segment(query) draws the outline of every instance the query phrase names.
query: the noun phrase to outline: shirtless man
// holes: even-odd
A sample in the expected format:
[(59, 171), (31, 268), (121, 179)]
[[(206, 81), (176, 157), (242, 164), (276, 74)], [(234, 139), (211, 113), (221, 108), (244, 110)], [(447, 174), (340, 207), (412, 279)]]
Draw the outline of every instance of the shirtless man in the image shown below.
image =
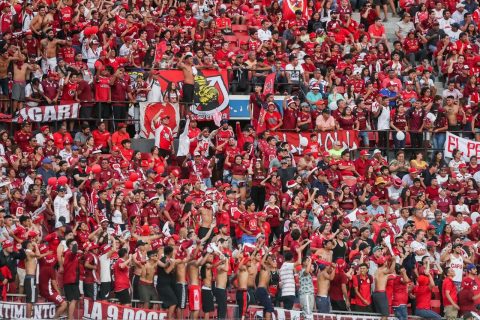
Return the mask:
[(197, 74), (197, 70), (193, 62), (193, 54), (190, 52), (186, 52), (181, 58), (178, 64), (178, 68), (183, 71), (184, 80), (182, 88), (183, 92), (183, 103), (188, 105), (194, 102), (194, 85), (195, 81), (194, 79)]
[(45, 8), (46, 10), (45, 16), (43, 20), (42, 26), (42, 30), (46, 33), (48, 32), (49, 28), (51, 28), (53, 23), (55, 19), (55, 16), (56, 6), (53, 4), (48, 7)]
[(249, 269), (252, 265), (252, 261), (250, 257), (242, 257), (241, 256), (237, 274), (238, 287), (236, 293), (236, 300), (239, 307), (239, 316), (241, 320), (244, 320), (249, 305), (250, 299), (247, 288), (248, 288)]
[(140, 278), (138, 286), (138, 292), (139, 300), (144, 304), (143, 308), (148, 309), (150, 308), (150, 300), (158, 300), (158, 296), (153, 282), (157, 267), (158, 257), (158, 252), (154, 250), (149, 250), (147, 254), (148, 261), (144, 264), (142, 266)]
[[(201, 239), (205, 237), (208, 233), (212, 225), (213, 220), (214, 218), (213, 209), (212, 207), (213, 201), (209, 199), (208, 199), (203, 202), (204, 206), (199, 209), (201, 217), (201, 224), (198, 231), (198, 237)], [(213, 236), (209, 235), (211, 236), (206, 240), (206, 244), (208, 244)]]
[(323, 248), (321, 248), (317, 251), (317, 255), (323, 260), (327, 262), (332, 262), (334, 243), (333, 239), (328, 239), (323, 241)]
[(389, 308), (388, 301), (386, 293), (386, 288), (388, 276), (394, 273), (395, 269), (395, 261), (390, 258), (390, 266), (388, 265), (387, 260), (383, 255), (377, 260), (378, 268), (374, 276), (375, 290), (372, 295), (373, 302), (376, 312), (381, 314), (381, 320), (387, 320), (389, 315)]
[(197, 257), (191, 261), (187, 265), (187, 271), (189, 282), (189, 294), (188, 298), (191, 317), (193, 319), (198, 319), (201, 305), (201, 291), (199, 275), (199, 268), (204, 264), (206, 260), (206, 256), (201, 257), (201, 246), (198, 246), (192, 257)]
[(22, 246), (25, 251), (26, 256), (25, 265), (26, 276), (25, 277), (24, 285), (26, 297), (26, 318), (30, 318), (33, 316), (32, 312), (33, 304), (36, 303), (37, 297), (36, 272), (37, 270), (38, 258), (42, 258), (51, 253), (50, 251), (44, 254), (40, 254), (40, 252), (36, 243), (27, 240), (22, 243)]
[(460, 111), (460, 107), (458, 102), (454, 100), (453, 96), (448, 96), (446, 99), (446, 103), (444, 107), (446, 114), (448, 122), (448, 129), (452, 131), (459, 131), (460, 129), (458, 122), (457, 117)]
[(260, 258), (259, 253), (255, 250), (250, 257), (251, 257), (251, 263), (249, 267), (248, 268), (248, 274), (247, 289), (249, 297), (254, 301), (255, 297), (256, 283), (256, 279), (258, 271), (258, 262), (260, 262)]
[(216, 300), (217, 306), (217, 316), (219, 320), (223, 320), (226, 319), (227, 313), (227, 295), (226, 288), (228, 283), (229, 261), (228, 256), (224, 255), (226, 256), (221, 257), (221, 260), (217, 266), (217, 273), (214, 292)]
[(188, 288), (186, 273), (186, 268), (187, 264), (190, 260), (189, 255), (183, 259), (179, 259), (176, 256), (176, 261), (177, 261), (175, 270), (176, 278), (175, 293), (177, 297), (177, 307), (176, 311), (178, 319), (183, 319), (184, 315), (184, 311), (186, 307), (187, 297), (187, 286)]
[(332, 264), (328, 266), (325, 265), (320, 263), (317, 278), (317, 290), (316, 305), (318, 312), (323, 313), (330, 313), (331, 309), (330, 299), (328, 295), (329, 290), (330, 286), (330, 282), (335, 278), (335, 272), (336, 264)]
[(30, 27), (31, 30), (37, 38), (42, 36), (43, 27), (45, 26), (44, 22), (47, 9), (44, 5), (40, 5), (38, 8), (38, 14), (34, 16), (34, 17), (31, 22)]
[(133, 299), (139, 299), (139, 280), (141, 276), (143, 268), (147, 261), (147, 253), (146, 244), (143, 240), (139, 240), (136, 245), (137, 249), (133, 257), (134, 274), (132, 278)]
[(266, 320), (272, 319), (272, 313), (274, 312), (274, 308), (271, 299), (269, 295), (268, 289), (270, 281), (272, 267), (274, 263), (274, 256), (269, 254), (265, 254), (262, 260), (261, 264), (261, 268), (259, 272), (259, 277), (258, 284), (257, 288), (255, 292), (255, 296), (259, 303), (264, 309), (263, 318)]
[(213, 291), (212, 292), (213, 276), (212, 267), (213, 257), (213, 253), (207, 253), (206, 258), (206, 262), (201, 268), (202, 290), (201, 289), (202, 301), (202, 310), (204, 315), (204, 319), (208, 320), (211, 313), (215, 311)]
[(6, 51), (0, 55), (0, 87), (2, 92), (1, 93), (0, 98), (2, 102), (1, 103), (1, 107), (0, 111), (4, 113), (9, 111), (8, 108), (8, 103), (3, 103), (4, 99), (5, 101), (9, 94), (8, 81), (9, 83), (8, 72), (8, 68), (10, 64), (10, 62), (18, 60), (18, 56), (9, 56), (9, 55), (8, 51)]
[(25, 90), (27, 77), (27, 73), (31, 70), (33, 70), (32, 66), (25, 62), (26, 59), (24, 55), (19, 55), (18, 59), (14, 65), (13, 70), (13, 85), (12, 90), (13, 110), (13, 114), (19, 109), (21, 104), (25, 101)]
[(47, 29), (46, 33), (48, 38), (41, 40), (42, 56), (44, 60), (42, 65), (43, 67), (42, 69), (45, 74), (50, 70), (54, 72), (57, 65), (57, 46), (66, 44), (65, 40), (56, 39), (54, 36), (54, 31), (51, 29)]

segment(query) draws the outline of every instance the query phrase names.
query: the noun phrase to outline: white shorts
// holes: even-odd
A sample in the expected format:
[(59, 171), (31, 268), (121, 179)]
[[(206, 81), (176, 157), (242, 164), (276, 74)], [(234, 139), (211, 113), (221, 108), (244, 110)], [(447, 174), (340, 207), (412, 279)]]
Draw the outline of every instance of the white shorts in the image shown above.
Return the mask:
[(17, 273), (19, 280), (19, 284), (20, 286), (24, 286), (24, 282), (26, 274), (26, 270), (21, 268), (17, 268)]

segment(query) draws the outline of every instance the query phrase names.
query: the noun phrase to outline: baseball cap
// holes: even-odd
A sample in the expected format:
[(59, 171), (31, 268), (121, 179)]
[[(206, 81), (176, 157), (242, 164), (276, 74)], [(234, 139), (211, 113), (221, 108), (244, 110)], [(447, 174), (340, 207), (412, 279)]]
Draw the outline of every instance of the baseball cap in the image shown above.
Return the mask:
[(471, 263), (469, 264), (467, 264), (466, 268), (467, 272), (469, 272), (473, 270), (474, 269), (476, 269), (476, 265)]

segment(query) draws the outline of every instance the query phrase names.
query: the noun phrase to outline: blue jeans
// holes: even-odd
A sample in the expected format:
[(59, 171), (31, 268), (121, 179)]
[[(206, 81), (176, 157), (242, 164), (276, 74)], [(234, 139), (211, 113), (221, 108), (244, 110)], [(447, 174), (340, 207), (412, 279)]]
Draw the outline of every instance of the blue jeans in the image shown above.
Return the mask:
[(251, 244), (255, 244), (257, 239), (255, 236), (251, 236), (246, 234), (243, 234), (242, 237), (242, 244), (248, 243)]
[(331, 298), (327, 297), (316, 296), (315, 299), (316, 304), (317, 312), (327, 314), (331, 312), (331, 308), (330, 299)]
[(364, 147), (368, 147), (369, 145), (369, 143), (368, 132), (364, 131), (360, 131), (359, 133), (359, 137), (361, 140)]
[(405, 305), (400, 305), (402, 306), (394, 307), (393, 308), (395, 317), (399, 320), (406, 320), (408, 319), (408, 315), (407, 306)]
[(203, 179), (203, 182), (207, 188), (212, 188), (211, 178), (205, 178), (207, 179)]
[(432, 141), (432, 145), (434, 149), (441, 149), (442, 153), (443, 152), (444, 146), (446, 139), (446, 133), (434, 133)]
[(418, 309), (418, 307), (415, 311), (415, 315), (422, 318), (423, 319), (443, 319), (438, 314), (431, 310), (423, 309)]

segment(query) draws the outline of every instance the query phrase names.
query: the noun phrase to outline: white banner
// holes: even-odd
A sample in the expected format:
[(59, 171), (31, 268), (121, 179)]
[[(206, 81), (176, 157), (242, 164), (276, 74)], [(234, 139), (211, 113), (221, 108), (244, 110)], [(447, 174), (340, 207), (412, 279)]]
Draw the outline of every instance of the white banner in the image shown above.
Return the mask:
[(469, 161), (471, 156), (475, 156), (480, 157), (480, 142), (463, 138), (447, 131), (446, 135), (446, 139), (444, 147), (444, 156), (447, 158), (453, 158), (452, 153), (454, 149), (458, 149), (463, 153), (462, 158), (465, 161)]
[[(19, 117), (23, 118), (23, 121), (36, 122), (44, 122), (59, 121), (78, 118), (80, 105), (77, 102), (72, 104), (42, 106), (32, 107), (27, 105), (19, 111)], [(15, 122), (19, 120), (17, 117), (12, 120)]]
[(180, 120), (179, 108), (178, 104), (173, 104), (166, 102), (139, 102), (140, 120), (140, 135), (141, 137), (150, 139), (154, 138), (155, 127), (152, 120), (158, 113), (161, 117), (164, 115), (168, 115), (170, 118), (169, 126), (172, 128), (174, 134), (178, 133), (178, 128)]
[(26, 303), (8, 302), (0, 302), (0, 319), (50, 319), (54, 319), (56, 308), (55, 304), (51, 303), (37, 303), (33, 304), (33, 318), (26, 317)]

